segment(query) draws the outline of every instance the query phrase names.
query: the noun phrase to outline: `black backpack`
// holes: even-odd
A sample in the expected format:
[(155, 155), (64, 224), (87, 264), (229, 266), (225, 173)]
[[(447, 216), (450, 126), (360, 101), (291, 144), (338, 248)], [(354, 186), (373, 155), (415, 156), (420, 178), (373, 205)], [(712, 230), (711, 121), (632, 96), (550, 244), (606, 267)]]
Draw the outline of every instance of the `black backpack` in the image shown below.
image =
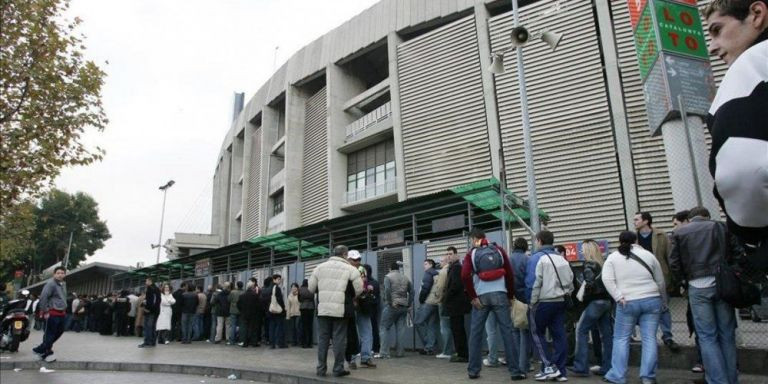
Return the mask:
[(472, 260), (474, 271), (482, 281), (491, 281), (496, 280), (502, 277), (506, 274), (504, 267), (504, 262), (502, 254), (492, 245), (487, 245), (472, 249)]

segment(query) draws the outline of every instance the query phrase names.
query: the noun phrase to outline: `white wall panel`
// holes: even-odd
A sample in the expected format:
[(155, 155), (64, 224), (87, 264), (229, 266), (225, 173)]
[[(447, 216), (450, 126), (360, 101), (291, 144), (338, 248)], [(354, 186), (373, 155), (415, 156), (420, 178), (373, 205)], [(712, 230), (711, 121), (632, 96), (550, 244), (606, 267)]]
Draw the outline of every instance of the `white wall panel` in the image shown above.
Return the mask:
[(328, 151), (326, 86), (313, 95), (306, 102), (304, 142), (302, 201), (302, 212), (301, 217), (302, 225), (307, 225), (328, 219), (329, 213), (328, 182), (328, 164), (329, 156)]

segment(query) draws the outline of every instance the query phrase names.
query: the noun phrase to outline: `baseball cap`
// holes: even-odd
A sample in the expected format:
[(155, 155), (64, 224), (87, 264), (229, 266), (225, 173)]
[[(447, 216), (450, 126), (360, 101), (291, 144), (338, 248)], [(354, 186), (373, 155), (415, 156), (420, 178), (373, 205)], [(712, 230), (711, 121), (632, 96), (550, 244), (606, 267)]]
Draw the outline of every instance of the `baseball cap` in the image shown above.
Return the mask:
[(361, 259), (361, 254), (356, 250), (349, 250), (348, 253), (347, 257), (348, 259), (359, 260)]

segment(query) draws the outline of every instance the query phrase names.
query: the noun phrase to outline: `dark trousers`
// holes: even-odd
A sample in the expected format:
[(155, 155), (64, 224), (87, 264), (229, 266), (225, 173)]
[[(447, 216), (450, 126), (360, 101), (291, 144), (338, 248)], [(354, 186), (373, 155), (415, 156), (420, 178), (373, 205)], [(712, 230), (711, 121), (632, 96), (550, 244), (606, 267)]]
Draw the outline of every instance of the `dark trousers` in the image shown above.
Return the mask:
[(313, 345), (313, 333), (314, 309), (301, 309), (301, 321), (302, 331), (301, 346), (308, 348)]
[(127, 326), (128, 332), (127, 330), (127, 335), (135, 335), (135, 317), (128, 316), (127, 319)]
[(37, 347), (33, 349), (36, 352), (45, 355), (49, 355), (53, 353), (52, 346), (61, 336), (63, 334), (66, 320), (64, 316), (50, 316), (46, 322), (45, 331), (42, 343)]
[(268, 315), (269, 321), (269, 337), (270, 345), (273, 347), (279, 346), (282, 347), (286, 346), (285, 333), (285, 322), (284, 318), (280, 314), (276, 315), (272, 315)]
[(144, 313), (144, 318), (143, 328), (144, 340), (144, 345), (156, 345), (156, 334), (155, 330), (157, 318), (157, 314)]
[(469, 357), (468, 351), (467, 336), (465, 326), (464, 316), (463, 315), (459, 316), (450, 316), (450, 325), (454, 343), (454, 349), (458, 357), (465, 358)]
[(251, 345), (256, 346), (260, 345), (261, 337), (260, 331), (261, 327), (262, 319), (259, 317), (252, 318), (240, 317), (243, 324), (243, 329), (240, 335), (241, 342), (243, 343), (243, 346), (247, 346)]
[(181, 324), (182, 342), (190, 342), (192, 339), (193, 329), (195, 318), (195, 313), (181, 313)]
[(331, 340), (333, 340), (333, 352), (334, 356), (333, 373), (340, 373), (344, 371), (344, 365), (347, 339), (346, 341), (348, 320), (343, 318), (337, 318), (322, 316), (318, 316), (318, 364), (316, 370), (317, 374), (321, 375), (325, 375), (327, 371), (327, 355)]
[(371, 319), (373, 334), (373, 338), (372, 351), (375, 353), (379, 353), (380, 349), (380, 339), (379, 326), (380, 312), (377, 305), (377, 309), (372, 312)]
[(128, 334), (128, 317), (123, 313), (124, 314), (119, 313), (115, 313), (115, 322), (116, 326), (117, 336), (127, 336)]
[[(535, 347), (537, 348), (544, 363), (548, 362), (556, 366), (564, 375), (566, 371), (566, 362), (568, 351), (568, 344), (565, 329), (565, 314), (566, 310), (564, 302), (540, 302), (535, 305), (529, 314), (529, 318), (534, 321), (531, 325), (531, 332)], [(550, 354), (545, 345), (545, 334), (548, 329), (551, 336), (554, 352)]]
[(182, 336), (182, 323), (181, 319), (182, 315), (180, 310), (172, 310), (171, 333), (171, 340), (181, 341)]

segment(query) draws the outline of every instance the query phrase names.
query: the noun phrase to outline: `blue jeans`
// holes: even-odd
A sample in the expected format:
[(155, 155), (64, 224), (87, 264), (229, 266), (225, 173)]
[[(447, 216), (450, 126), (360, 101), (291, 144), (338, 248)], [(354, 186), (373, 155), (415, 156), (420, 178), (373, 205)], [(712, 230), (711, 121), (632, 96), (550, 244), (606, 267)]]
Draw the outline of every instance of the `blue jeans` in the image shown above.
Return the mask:
[(486, 321), (485, 325), (485, 329), (488, 347), (488, 360), (491, 365), (498, 365), (498, 343), (499, 339), (498, 330), (498, 326), (496, 321), (494, 317), (489, 317)]
[(215, 342), (216, 333), (217, 325), (217, 317), (215, 313), (211, 313), (210, 315), (211, 319), (211, 324), (209, 340), (211, 343)]
[(450, 325), (450, 317), (444, 316), (440, 316), (440, 329), (442, 345), (442, 354), (450, 356), (454, 354), (454, 347), (453, 336)]
[(705, 370), (705, 376), (708, 383), (713, 384), (733, 384), (738, 381), (737, 362), (737, 352), (735, 342), (735, 336), (736, 320), (733, 307), (718, 298), (715, 287), (701, 289), (689, 286), (688, 294), (695, 327), (699, 342)]
[(380, 354), (383, 356), (389, 356), (390, 352), (389, 339), (389, 331), (394, 325), (396, 334), (395, 347), (396, 349), (395, 356), (404, 356), (404, 341), (403, 341), (406, 325), (406, 319), (408, 311), (408, 307), (395, 307), (387, 306), (383, 309), (380, 328), (380, 335), (381, 347)]
[(181, 313), (181, 320), (182, 342), (190, 342), (193, 338), (193, 328), (196, 315), (191, 313)]
[(236, 344), (237, 339), (237, 331), (240, 314), (230, 314), (227, 320), (226, 324), (228, 335), (227, 340), (228, 344)]
[(513, 346), (512, 330), (512, 324), (510, 316), (510, 305), (506, 292), (491, 292), (478, 296), (479, 300), (482, 305), (482, 309), (472, 308), (471, 317), (471, 326), (469, 340), (469, 362), (467, 370), (469, 375), (478, 375), (482, 367), (482, 350), (483, 335), (486, 321), (490, 317), (494, 318), (498, 325), (507, 354), (508, 368), (511, 375), (518, 375), (523, 373), (518, 366), (518, 357), (516, 354), (516, 350)]
[(582, 314), (577, 326), (576, 332), (576, 343), (574, 363), (574, 371), (581, 373), (589, 373), (588, 342), (589, 334), (593, 327), (597, 326), (600, 334), (600, 338), (602, 346), (602, 353), (601, 372), (605, 374), (611, 367), (611, 360), (613, 345), (612, 339), (613, 335), (611, 320), (611, 313), (612, 305), (610, 300), (596, 300), (589, 303)]
[(192, 334), (192, 339), (195, 340), (199, 340), (202, 338), (204, 326), (204, 314), (195, 314), (194, 316), (194, 320)]
[(611, 369), (606, 373), (605, 378), (613, 382), (621, 384), (626, 383), (626, 377), (629, 354), (629, 344), (630, 336), (635, 325), (639, 322), (642, 344), (642, 350), (640, 372), (641, 379), (655, 380), (657, 364), (658, 345), (656, 339), (662, 303), (660, 297), (652, 297), (637, 300), (627, 301), (625, 306), (617, 303), (613, 342), (614, 349), (612, 354)]
[(360, 350), (361, 362), (366, 362), (371, 359), (372, 355), (373, 333), (371, 319), (370, 315), (364, 314), (357, 312), (355, 318), (360, 346)]
[(423, 303), (420, 306), (416, 312), (414, 320), (414, 325), (425, 350), (433, 352), (436, 348), (437, 340), (437, 334), (439, 331), (439, 315), (437, 305)]
[(155, 330), (157, 319), (157, 314), (145, 313), (144, 316), (143, 330), (144, 336), (144, 345), (156, 345), (156, 334)]
[(665, 343), (668, 340), (673, 340), (673, 336), (671, 330), (672, 324), (671, 313), (668, 307), (667, 309), (660, 314), (660, 319), (659, 323), (662, 333), (662, 339)]
[(42, 354), (45, 356), (53, 354), (52, 346), (59, 339), (65, 330), (66, 320), (65, 316), (50, 316), (46, 321), (45, 329), (42, 343), (37, 347), (33, 349), (36, 353)]
[(525, 373), (529, 371), (530, 365), (529, 357), (530, 357), (531, 334), (529, 329), (522, 329), (512, 327), (512, 334), (514, 347), (518, 356), (518, 367), (521, 372)]
[(286, 345), (285, 339), (284, 328), (285, 320), (283, 316), (279, 314), (275, 315), (271, 314), (268, 315), (269, 319), (269, 340), (272, 347), (278, 346), (283, 347)]
[[(550, 366), (555, 366), (560, 372), (561, 376), (567, 376), (566, 365), (568, 350), (568, 344), (565, 331), (565, 323), (566, 307), (564, 301), (558, 302), (540, 302), (530, 307), (529, 316), (529, 322), (533, 341), (543, 363), (543, 367)], [(552, 354), (546, 347), (545, 333), (548, 329), (551, 336), (554, 351)]]

